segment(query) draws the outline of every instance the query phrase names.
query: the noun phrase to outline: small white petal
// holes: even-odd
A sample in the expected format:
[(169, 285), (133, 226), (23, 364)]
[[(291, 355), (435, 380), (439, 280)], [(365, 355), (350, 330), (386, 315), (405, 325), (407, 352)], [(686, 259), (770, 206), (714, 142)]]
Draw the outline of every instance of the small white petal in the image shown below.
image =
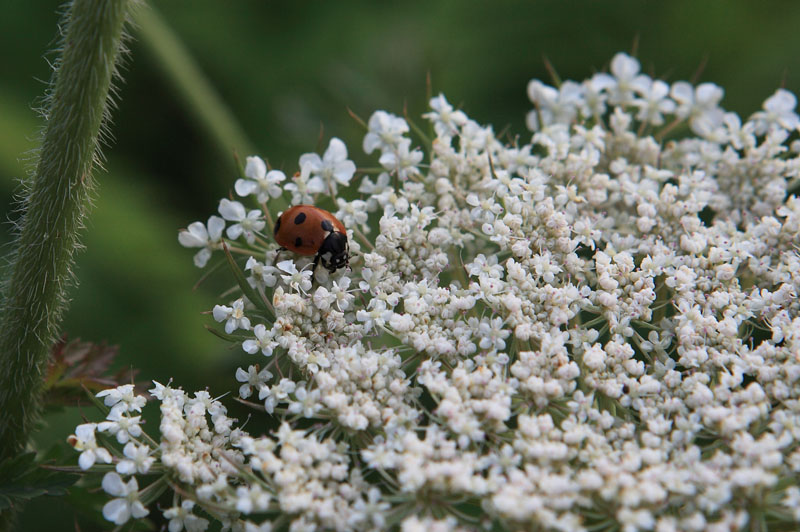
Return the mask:
[(266, 173), (266, 164), (260, 157), (256, 156), (249, 156), (246, 160), (246, 165), (244, 173), (247, 177), (255, 179), (260, 179), (264, 177)]
[(105, 492), (113, 496), (126, 496), (128, 492), (127, 488), (121, 477), (117, 473), (109, 472), (104, 477), (102, 481), (102, 487)]
[(206, 245), (208, 241), (208, 234), (204, 225), (200, 222), (194, 222), (188, 226), (187, 230), (179, 232), (179, 243), (185, 247), (201, 247)]
[(94, 423), (86, 423), (77, 426), (75, 433), (79, 440), (84, 441), (93, 440), (95, 436), (95, 432), (97, 425)]
[(96, 458), (94, 451), (90, 450), (88, 451), (84, 451), (79, 457), (79, 467), (83, 470), (88, 470), (95, 464)]
[(245, 399), (247, 399), (252, 393), (252, 389), (250, 385), (246, 383), (242, 385), (239, 389), (239, 394), (240, 398)]
[(205, 248), (196, 253), (193, 258), (193, 262), (197, 268), (203, 268), (207, 263), (210, 258), (211, 258), (212, 254), (211, 250)]
[(259, 346), (256, 340), (249, 339), (251, 340), (246, 340), (242, 343), (242, 347), (244, 351), (250, 354), (255, 354), (259, 350)]
[(291, 274), (297, 273), (297, 269), (296, 266), (292, 260), (285, 260), (278, 263), (276, 267), (285, 272)]
[(213, 316), (216, 321), (220, 322), (228, 318), (229, 315), (233, 310), (229, 307), (221, 305), (215, 305), (215, 306), (212, 312)]
[(253, 193), (258, 189), (258, 185), (255, 181), (242, 179), (238, 179), (235, 183), (234, 188), (237, 194), (242, 197), (247, 196)]
[(315, 176), (307, 182), (307, 192), (311, 194), (318, 193), (325, 191), (325, 184), (323, 180), (319, 176)]
[(338, 165), (333, 177), (339, 183), (343, 185), (348, 185), (355, 172), (356, 168), (355, 164), (351, 161), (348, 160), (343, 162)]
[(327, 161), (343, 161), (347, 159), (347, 148), (343, 141), (335, 137), (330, 140), (329, 145), (324, 155), (324, 159)]
[(112, 462), (112, 457), (109, 451), (104, 448), (100, 447), (95, 450), (96, 459), (103, 462), (108, 464)]
[(221, 237), (223, 231), (225, 227), (225, 222), (223, 218), (213, 215), (208, 219), (208, 233), (210, 241), (218, 241)]
[(229, 239), (234, 240), (238, 239), (241, 235), (243, 231), (243, 227), (239, 224), (235, 224), (227, 228), (226, 233)]
[(133, 502), (130, 509), (132, 514), (134, 518), (141, 518), (147, 515), (150, 512), (146, 508), (139, 500)]
[(126, 501), (122, 499), (113, 499), (104, 505), (103, 510), (102, 510), (104, 518), (118, 525), (122, 525), (128, 521), (130, 517), (130, 510)]
[(230, 200), (223, 198), (220, 202), (218, 210), (224, 219), (231, 221), (242, 221), (246, 216), (245, 207), (239, 202)]
[(124, 475), (130, 475), (136, 473), (136, 467), (135, 463), (131, 460), (121, 460), (116, 466), (116, 470), (119, 474)]
[(299, 165), (301, 169), (308, 170), (312, 172), (317, 172), (321, 170), (322, 166), (322, 160), (317, 153), (307, 153), (302, 155), (299, 160)]

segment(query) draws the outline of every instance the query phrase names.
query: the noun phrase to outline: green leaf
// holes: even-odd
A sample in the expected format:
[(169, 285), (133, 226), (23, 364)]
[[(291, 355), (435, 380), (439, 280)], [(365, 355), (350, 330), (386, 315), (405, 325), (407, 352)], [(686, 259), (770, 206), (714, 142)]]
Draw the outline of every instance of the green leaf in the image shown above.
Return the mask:
[(79, 479), (78, 475), (56, 470), (48, 469), (35, 461), (36, 457), (35, 453), (31, 452), (6, 459), (0, 462), (0, 503), (0, 512), (12, 509), (23, 502), (42, 495), (60, 496), (67, 493), (67, 489)]

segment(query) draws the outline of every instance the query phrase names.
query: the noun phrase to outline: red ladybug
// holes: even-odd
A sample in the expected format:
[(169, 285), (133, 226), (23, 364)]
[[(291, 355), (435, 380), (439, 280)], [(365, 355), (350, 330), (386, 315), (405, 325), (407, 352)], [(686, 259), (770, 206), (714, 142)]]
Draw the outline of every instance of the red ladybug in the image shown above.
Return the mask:
[(345, 227), (334, 215), (327, 211), (311, 205), (296, 205), (283, 212), (277, 219), (274, 229), (275, 240), (281, 246), (281, 250), (289, 250), (301, 255), (308, 256), (314, 255), (313, 268), (315, 269), (320, 262), (331, 273), (349, 264), (349, 248)]

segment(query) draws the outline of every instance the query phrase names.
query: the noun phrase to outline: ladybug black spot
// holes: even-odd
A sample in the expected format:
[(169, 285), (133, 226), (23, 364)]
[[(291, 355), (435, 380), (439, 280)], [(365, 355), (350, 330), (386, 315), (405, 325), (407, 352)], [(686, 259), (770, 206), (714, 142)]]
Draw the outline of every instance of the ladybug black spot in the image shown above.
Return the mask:
[(322, 220), (321, 225), (322, 229), (327, 232), (331, 232), (333, 231), (333, 227), (332, 223), (328, 220)]
[(297, 237), (295, 241), (295, 246), (298, 248), (302, 247), (302, 244), (303, 242), (301, 237)]
[(278, 232), (281, 224), (281, 217), (279, 217), (276, 222), (274, 228), (274, 233), (276, 236)]
[(305, 221), (306, 217), (306, 213), (301, 212), (295, 217), (294, 222), (297, 225), (301, 224)]

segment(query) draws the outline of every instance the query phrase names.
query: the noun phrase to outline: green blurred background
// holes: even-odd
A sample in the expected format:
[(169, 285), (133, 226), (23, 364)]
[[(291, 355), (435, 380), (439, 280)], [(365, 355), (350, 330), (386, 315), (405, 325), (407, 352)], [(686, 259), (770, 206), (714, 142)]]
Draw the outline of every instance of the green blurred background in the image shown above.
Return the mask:
[[(723, 106), (747, 116), (781, 85), (795, 92), (800, 86), (800, 3), (785, 1), (549, 1), (545, 2), (475, 1), (294, 2), (175, 0), (152, 2), (153, 13), (134, 31), (112, 126), (113, 139), (105, 150), (107, 170), (98, 172), (98, 194), (85, 235), (86, 250), (77, 257), (78, 282), (63, 329), (70, 337), (121, 345), (118, 365), (138, 367), (141, 379), (169, 380), (192, 390), (208, 386), (213, 395), (235, 389), (234, 368), (251, 361), (204, 330), (211, 318), (200, 313), (210, 309), (228, 281), (220, 276), (192, 291), (201, 274), (192, 264), (193, 251), (179, 247), (176, 230), (215, 212), (219, 198), (228, 194), (236, 177), (233, 149), (245, 156), (253, 149), (275, 166), (293, 174), (299, 155), (325, 145), (332, 135), (345, 139), (357, 164), (376, 165), (360, 151), (362, 130), (348, 114), (348, 107), (366, 120), (375, 108), (418, 118), (426, 106), (426, 76), (430, 76), (433, 93), (443, 92), (474, 119), (525, 137), (524, 116), (530, 107), (525, 90), (530, 78), (550, 79), (542, 58), (547, 57), (562, 78), (580, 80), (605, 67), (615, 52), (636, 50), (645, 71), (671, 81), (691, 78), (704, 64), (699, 80), (716, 82), (726, 90)], [(4, 0), (0, 22), (0, 49), (3, 55), (0, 79), (0, 195), (9, 220), (14, 218), (13, 193), (26, 170), (41, 121), (33, 111), (44, 92), (59, 19), (57, 1)], [(22, 530), (71, 530), (76, 522), (66, 500), (41, 499), (27, 506)], [(50, 415), (37, 437), (43, 446), (63, 441), (83, 415), (98, 419), (92, 408), (73, 408)], [(193, 103), (204, 85), (175, 81), (187, 63), (178, 56), (179, 69), (167, 65), (175, 50), (186, 52), (225, 106), (219, 109)], [(80, 519), (81, 530), (111, 528)], [(0, 241), (7, 243), (10, 224), (0, 225)]]

